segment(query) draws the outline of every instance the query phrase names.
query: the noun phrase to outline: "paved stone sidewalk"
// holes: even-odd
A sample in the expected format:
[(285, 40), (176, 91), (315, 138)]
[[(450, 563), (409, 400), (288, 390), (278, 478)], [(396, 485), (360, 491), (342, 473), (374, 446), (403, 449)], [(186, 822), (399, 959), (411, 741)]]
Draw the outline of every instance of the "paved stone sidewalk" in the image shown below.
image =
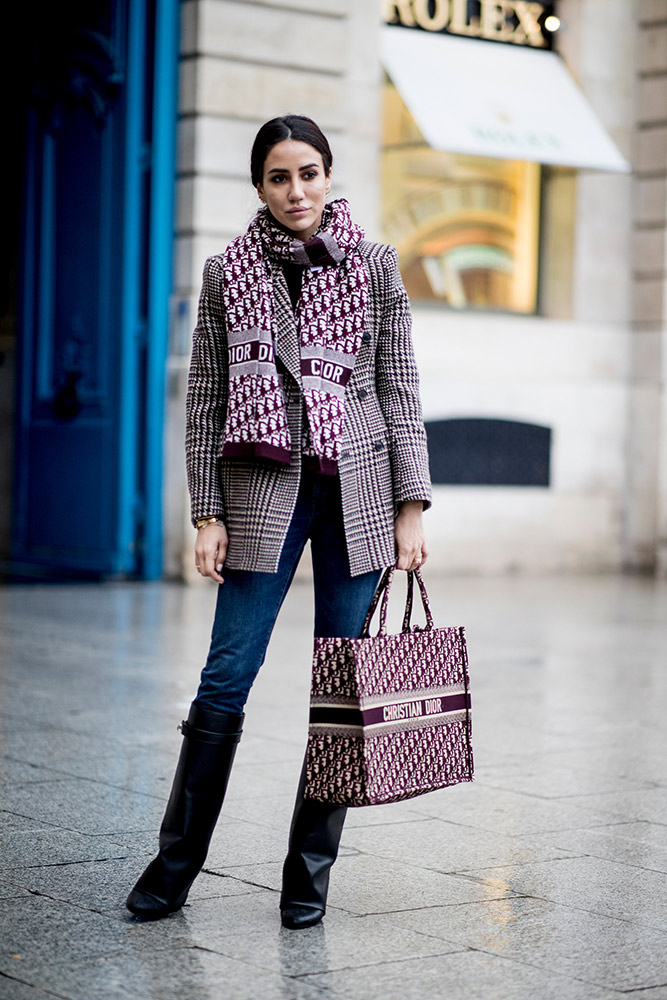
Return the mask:
[(157, 924), (140, 923), (124, 910), (123, 897), (152, 854), (180, 743), (176, 728), (192, 696), (208, 642), (214, 590), (165, 584), (0, 587), (1, 701), (0, 1000), (116, 1000), (319, 1000), (342, 997), (352, 1000), (588, 1000), (667, 999), (667, 585), (639, 579), (432, 579), (426, 575), (439, 624), (466, 624), (470, 646), (477, 781), (397, 805), (351, 811), (332, 880), (329, 911), (323, 925), (300, 933), (281, 930), (277, 911), (280, 869), (305, 737), (312, 600), (308, 583), (296, 583), (288, 597), (268, 657), (249, 704), (247, 726), (210, 856), (184, 910)]

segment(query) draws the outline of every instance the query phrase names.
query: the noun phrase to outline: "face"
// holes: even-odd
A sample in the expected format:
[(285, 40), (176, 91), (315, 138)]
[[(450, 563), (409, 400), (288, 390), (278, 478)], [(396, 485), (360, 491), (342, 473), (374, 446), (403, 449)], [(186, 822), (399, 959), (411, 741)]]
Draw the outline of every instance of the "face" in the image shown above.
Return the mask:
[(271, 148), (264, 163), (262, 183), (257, 185), (258, 194), (279, 224), (292, 231), (296, 237), (305, 241), (311, 237), (320, 225), (325, 202), (331, 186), (331, 173), (325, 174), (321, 153), (307, 143), (289, 139), (280, 142)]

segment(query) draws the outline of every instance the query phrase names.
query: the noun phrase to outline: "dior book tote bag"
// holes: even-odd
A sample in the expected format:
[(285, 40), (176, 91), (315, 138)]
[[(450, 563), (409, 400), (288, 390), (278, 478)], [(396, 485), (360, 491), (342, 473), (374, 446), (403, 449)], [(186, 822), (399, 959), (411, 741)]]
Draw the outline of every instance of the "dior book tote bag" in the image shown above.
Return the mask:
[[(410, 798), (435, 789), (473, 779), (473, 764), (467, 651), (464, 627), (435, 628), (424, 583), (419, 569), (407, 574), (408, 586), (402, 633), (389, 636), (386, 631), (387, 604), (394, 568), (387, 569), (381, 579), (359, 638), (315, 638), (309, 732), (306, 760), (306, 797), (334, 804), (357, 806), (385, 803)], [(426, 618), (425, 627), (410, 627), (414, 576), (417, 580)], [(381, 597), (379, 632), (370, 637), (370, 623)]]

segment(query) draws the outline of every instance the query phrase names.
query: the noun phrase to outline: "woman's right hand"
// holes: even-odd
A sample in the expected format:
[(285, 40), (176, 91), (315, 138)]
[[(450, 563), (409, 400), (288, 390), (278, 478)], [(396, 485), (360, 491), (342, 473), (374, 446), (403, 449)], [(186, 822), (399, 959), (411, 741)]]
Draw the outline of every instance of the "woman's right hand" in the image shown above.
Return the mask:
[(195, 567), (202, 576), (211, 578), (220, 584), (224, 583), (224, 578), (220, 575), (224, 565), (228, 544), (228, 535), (225, 525), (212, 523), (205, 525), (198, 530), (195, 545)]

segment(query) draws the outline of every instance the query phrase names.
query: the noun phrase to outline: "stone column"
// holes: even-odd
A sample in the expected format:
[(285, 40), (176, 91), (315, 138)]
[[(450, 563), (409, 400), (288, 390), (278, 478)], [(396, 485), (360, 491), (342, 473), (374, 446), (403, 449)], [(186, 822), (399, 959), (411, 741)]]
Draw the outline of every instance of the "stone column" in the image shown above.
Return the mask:
[(165, 441), (165, 567), (167, 575), (195, 579), (183, 454), (183, 414), (190, 345), (204, 258), (223, 250), (231, 238), (243, 232), (259, 204), (249, 180), (249, 154), (254, 135), (263, 121), (287, 113), (302, 113), (314, 118), (327, 134), (334, 153), (334, 196), (348, 196), (356, 219), (377, 238), (378, 200), (377, 179), (379, 64), (376, 52), (379, 16), (375, 1), (337, 0), (187, 0), (182, 6), (179, 148), (174, 292)]
[(667, 0), (640, 0), (636, 5), (638, 21), (637, 28), (636, 112), (633, 288), (632, 331), (630, 354), (630, 411), (628, 445), (627, 515), (625, 529), (625, 563), (628, 568), (667, 575), (667, 399), (665, 388), (667, 373)]

